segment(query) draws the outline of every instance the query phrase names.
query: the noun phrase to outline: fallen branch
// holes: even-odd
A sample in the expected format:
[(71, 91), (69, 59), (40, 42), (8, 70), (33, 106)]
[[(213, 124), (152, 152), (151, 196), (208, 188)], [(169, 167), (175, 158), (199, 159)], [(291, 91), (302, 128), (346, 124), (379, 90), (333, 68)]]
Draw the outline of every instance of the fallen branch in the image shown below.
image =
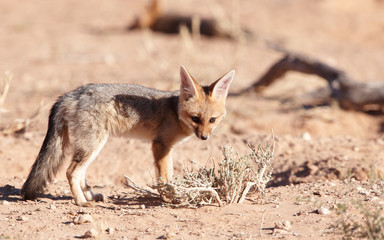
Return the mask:
[[(213, 195), (219, 206), (222, 208), (223, 204), (218, 194), (213, 188), (209, 187), (188, 187), (176, 186), (178, 191), (183, 191), (185, 195), (188, 195), (188, 191), (189, 192), (195, 191), (201, 193), (207, 192)], [(139, 193), (151, 196), (152, 197), (156, 197), (161, 198), (160, 194), (155, 193), (151, 191), (145, 189), (138, 185), (130, 178), (128, 176), (124, 176), (126, 180), (127, 181), (123, 183), (130, 188)], [(165, 183), (165, 185), (168, 185), (173, 186), (170, 184)]]
[(200, 179), (193, 178), (192, 182), (184, 179), (192, 176), (188, 175), (183, 178), (177, 177), (173, 180), (167, 183), (161, 182), (156, 183), (153, 185), (151, 187), (159, 192), (162, 200), (168, 203), (168, 205), (175, 207), (182, 207), (187, 206), (193, 208), (204, 205), (211, 204), (213, 200), (217, 200), (216, 201), (221, 208), (223, 204), (217, 191), (212, 187), (208, 185), (201, 183)]
[(345, 109), (352, 109), (362, 111), (366, 110), (373, 105), (379, 110), (383, 111), (384, 99), (384, 83), (380, 82), (370, 82), (364, 83), (355, 81), (344, 72), (319, 61), (305, 56), (291, 53), (287, 53), (285, 56), (270, 67), (270, 69), (251, 86), (239, 93), (242, 94), (252, 91), (256, 92), (260, 92), (278, 79), (284, 76), (287, 71), (295, 71), (303, 73), (312, 74), (319, 76), (327, 81), (330, 91), (330, 98), (337, 100), (340, 106)]
[(185, 192), (189, 192), (193, 191), (202, 192), (202, 193), (207, 192), (213, 195), (219, 206), (220, 207), (224, 206), (217, 192), (217, 191), (210, 187), (184, 187), (178, 186), (179, 191), (180, 190), (184, 190)]
[(124, 182), (125, 185), (130, 188), (137, 192), (141, 193), (142, 194), (148, 195), (152, 197), (155, 197), (160, 198), (160, 195), (151, 191), (145, 189), (138, 185), (131, 179), (127, 176), (124, 176), (126, 180), (126, 182)]

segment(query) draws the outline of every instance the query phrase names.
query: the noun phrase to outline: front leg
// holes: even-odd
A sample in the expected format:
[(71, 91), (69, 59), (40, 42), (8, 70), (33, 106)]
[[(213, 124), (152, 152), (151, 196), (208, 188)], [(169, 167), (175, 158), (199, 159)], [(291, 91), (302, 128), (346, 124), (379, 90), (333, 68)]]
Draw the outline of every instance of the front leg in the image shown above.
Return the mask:
[(152, 144), (152, 149), (155, 161), (156, 168), (157, 172), (157, 176), (159, 181), (168, 182), (172, 179), (173, 175), (173, 170), (172, 151), (173, 149), (171, 145), (164, 144), (163, 142), (154, 140)]

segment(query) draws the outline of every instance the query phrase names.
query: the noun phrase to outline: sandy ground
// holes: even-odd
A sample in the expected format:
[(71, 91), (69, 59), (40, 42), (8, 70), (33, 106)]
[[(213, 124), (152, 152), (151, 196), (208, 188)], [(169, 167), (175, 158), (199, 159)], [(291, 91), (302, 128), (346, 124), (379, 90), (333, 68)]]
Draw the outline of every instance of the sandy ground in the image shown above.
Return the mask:
[[(185, 65), (195, 78), (206, 85), (233, 68), (237, 71), (230, 92), (236, 92), (250, 85), (282, 55), (268, 47), (268, 43), (278, 44), (293, 51), (309, 55), (347, 72), (358, 81), (384, 81), (384, 3), (378, 0), (298, 1), (267, 0), (219, 1), (188, 0), (184, 1), (166, 0), (165, 5), (170, 11), (214, 17), (245, 26), (254, 33), (254, 39), (245, 42), (162, 34), (145, 31), (127, 32), (123, 30), (144, 7), (144, 1), (52, 1), (42, 0), (21, 2), (8, 0), (0, 2), (0, 78), (6, 70), (13, 74), (8, 95), (0, 109), (0, 129), (5, 130), (18, 121), (30, 120), (25, 134), (0, 134), (0, 239), (76, 239), (92, 228), (96, 230), (99, 239), (297, 239), (342, 239), (335, 226), (343, 218), (334, 211), (338, 204), (360, 202), (370, 209), (384, 205), (383, 184), (378, 180), (384, 169), (384, 116), (340, 110), (335, 102), (327, 106), (304, 109), (307, 99), (305, 94), (325, 85), (324, 81), (314, 76), (290, 73), (260, 95), (230, 97), (227, 102), (227, 117), (207, 143), (194, 138), (174, 149), (174, 162), (176, 175), (193, 161), (203, 165), (220, 160), (222, 146), (231, 145), (241, 154), (246, 152), (246, 143), (255, 146), (271, 139), (273, 129), (276, 143), (276, 153), (272, 163), (274, 170), (273, 179), (263, 198), (250, 197), (245, 203), (222, 207), (208, 206), (197, 209), (175, 209), (164, 207), (158, 199), (139, 198), (121, 183), (124, 175), (129, 176), (142, 186), (152, 183), (154, 170), (149, 142), (111, 137), (96, 161), (88, 168), (87, 179), (94, 188), (108, 197), (106, 201), (89, 208), (80, 208), (74, 205), (65, 176), (64, 168), (38, 202), (24, 202), (20, 200), (19, 191), (41, 146), (46, 130), (49, 109), (59, 95), (88, 83), (134, 83), (164, 90), (173, 90), (179, 87), (179, 65)], [(291, 228), (287, 231), (275, 230), (275, 223), (279, 221), (290, 221)], [(89, 223), (73, 224), (73, 218), (90, 214), (93, 220)], [(352, 206), (347, 213), (361, 220), (360, 210)], [(317, 213), (322, 205), (331, 210), (327, 215)], [(32, 117), (38, 108), (41, 114)]]

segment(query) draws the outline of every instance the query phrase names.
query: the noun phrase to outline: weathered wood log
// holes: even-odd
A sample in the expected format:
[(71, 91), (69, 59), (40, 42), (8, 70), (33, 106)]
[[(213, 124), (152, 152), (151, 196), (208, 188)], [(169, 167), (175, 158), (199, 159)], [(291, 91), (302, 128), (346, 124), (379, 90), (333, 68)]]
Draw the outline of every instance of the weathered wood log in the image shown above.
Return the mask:
[(149, 29), (155, 32), (159, 32), (167, 34), (178, 34), (181, 27), (185, 27), (191, 33), (196, 33), (210, 37), (214, 37), (233, 38), (232, 35), (224, 31), (221, 31), (216, 20), (208, 18), (201, 18), (197, 17), (180, 15), (176, 14), (164, 14), (158, 16), (153, 20), (148, 25), (142, 24), (136, 19), (133, 24), (128, 27), (127, 30), (144, 29)]
[(339, 102), (340, 106), (345, 109), (352, 109), (362, 111), (366, 110), (368, 106), (372, 106), (375, 105), (377, 110), (383, 111), (384, 103), (384, 83), (380, 82), (358, 82), (349, 77), (345, 72), (330, 66), (317, 60), (301, 55), (288, 53), (283, 58), (278, 61), (262, 76), (251, 86), (248, 88), (243, 90), (240, 94), (252, 91), (260, 92), (278, 79), (284, 76), (285, 73), (289, 71), (295, 71), (310, 74), (314, 74), (326, 80), (331, 91), (331, 97)]
[(252, 37), (251, 31), (238, 27), (234, 28), (211, 18), (200, 17), (196, 15), (188, 16), (175, 13), (166, 13), (161, 6), (160, 0), (153, 0), (142, 13), (138, 16), (135, 19), (127, 28), (128, 31), (144, 29), (149, 29), (155, 32), (160, 32), (168, 34), (178, 34), (181, 27), (185, 27), (190, 33), (202, 35), (209, 37), (216, 37), (237, 40), (248, 39)]

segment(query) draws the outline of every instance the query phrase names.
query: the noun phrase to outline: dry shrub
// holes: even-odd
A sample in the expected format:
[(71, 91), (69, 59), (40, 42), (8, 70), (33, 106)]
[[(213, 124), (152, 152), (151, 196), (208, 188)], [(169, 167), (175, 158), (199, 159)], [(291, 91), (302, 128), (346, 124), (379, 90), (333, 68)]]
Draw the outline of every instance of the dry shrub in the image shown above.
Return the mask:
[(208, 204), (216, 203), (220, 206), (227, 204), (243, 202), (247, 194), (252, 190), (260, 194), (264, 193), (266, 185), (271, 179), (272, 172), (272, 168), (270, 163), (274, 154), (274, 145), (267, 144), (263, 146), (260, 144), (256, 150), (249, 147), (251, 153), (243, 156), (236, 155), (232, 147), (224, 147), (222, 152), (223, 158), (218, 164), (217, 172), (215, 167), (209, 169), (205, 168), (200, 168), (196, 171), (185, 171), (183, 176), (179, 176), (170, 182), (166, 183), (160, 182), (150, 186), (159, 192), (162, 198), (171, 205), (175, 207), (196, 207)]
[(356, 215), (352, 216), (347, 213), (347, 206), (343, 204), (339, 204), (337, 211), (344, 216), (337, 223), (334, 227), (342, 231), (340, 232), (343, 236), (343, 239), (349, 240), (356, 239), (370, 239), (368, 240), (384, 239), (384, 223), (383, 208), (380, 206), (378, 206), (374, 209), (369, 209), (360, 203), (354, 203), (360, 209), (360, 213)]
[[(336, 231), (337, 233), (341, 234), (343, 239), (347, 240), (358, 239), (370, 239), (368, 240), (384, 239), (384, 209), (380, 202), (370, 201), (365, 197), (364, 202), (360, 199), (348, 199), (341, 203), (337, 204), (335, 211), (341, 218), (332, 226)], [(384, 192), (384, 183), (381, 179), (376, 181), (371, 181), (369, 189), (360, 190), (362, 195), (366, 196), (367, 192), (373, 194), (375, 198), (382, 199)]]
[(11, 124), (4, 128), (0, 128), (0, 134), (2, 135), (6, 135), (23, 136), (29, 130), (30, 124), (33, 121), (42, 113), (44, 106), (43, 102), (41, 102), (38, 108), (33, 112), (29, 118), (18, 118), (14, 120)]
[[(21, 119), (19, 118), (14, 120), (12, 123), (5, 127), (0, 127), (0, 135), (13, 135), (20, 136), (26, 133), (28, 130), (31, 122), (35, 120), (41, 113), (44, 107), (42, 102), (41, 101), (40, 105), (36, 111), (32, 113), (32, 114), (29, 118), (25, 118)], [(7, 112), (9, 111), (3, 107), (7, 95), (9, 90), (11, 81), (13, 77), (13, 74), (7, 70), (4, 74), (4, 76), (3, 83), (0, 89), (0, 113)]]
[(212, 169), (207, 170), (206, 168), (201, 168), (197, 171), (193, 172), (184, 171), (184, 176), (178, 176), (169, 183), (158, 182), (150, 186), (152, 188), (158, 190), (163, 200), (172, 206), (177, 207), (196, 207), (200, 205), (212, 204), (215, 200), (221, 207), (223, 205), (221, 200), (217, 192), (213, 186), (215, 177)]

